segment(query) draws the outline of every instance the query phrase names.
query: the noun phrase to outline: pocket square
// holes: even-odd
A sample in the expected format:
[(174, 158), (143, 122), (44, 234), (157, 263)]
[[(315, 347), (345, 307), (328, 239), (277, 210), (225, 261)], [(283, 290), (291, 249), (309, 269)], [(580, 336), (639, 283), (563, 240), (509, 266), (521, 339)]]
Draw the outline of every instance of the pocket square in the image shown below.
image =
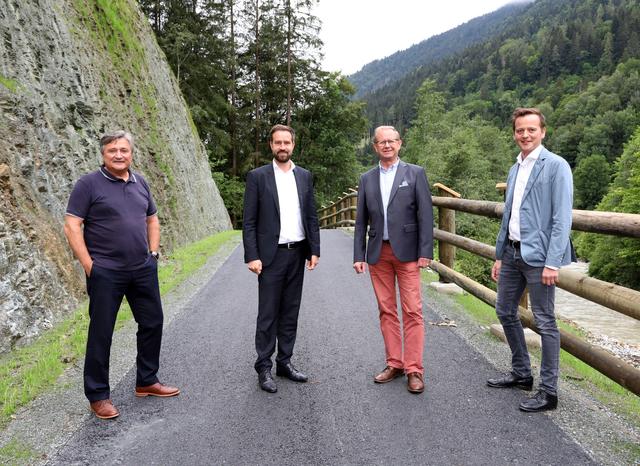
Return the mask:
[(406, 180), (403, 180), (401, 184), (400, 183), (399, 188), (405, 187), (409, 186), (409, 185)]

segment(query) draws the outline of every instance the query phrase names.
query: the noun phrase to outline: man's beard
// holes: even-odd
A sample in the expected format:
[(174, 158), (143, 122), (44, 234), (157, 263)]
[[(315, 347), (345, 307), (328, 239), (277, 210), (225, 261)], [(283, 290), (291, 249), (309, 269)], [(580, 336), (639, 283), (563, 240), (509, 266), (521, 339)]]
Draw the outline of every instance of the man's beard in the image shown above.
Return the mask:
[(275, 159), (280, 163), (287, 163), (291, 158), (291, 153), (285, 152), (286, 151), (282, 151), (275, 154)]

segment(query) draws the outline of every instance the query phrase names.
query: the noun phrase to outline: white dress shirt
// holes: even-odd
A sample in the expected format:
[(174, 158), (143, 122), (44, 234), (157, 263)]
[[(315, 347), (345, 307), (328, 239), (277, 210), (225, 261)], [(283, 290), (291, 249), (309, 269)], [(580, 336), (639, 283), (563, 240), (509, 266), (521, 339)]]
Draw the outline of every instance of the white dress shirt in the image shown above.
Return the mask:
[(291, 160), (291, 168), (286, 172), (282, 171), (274, 159), (273, 164), (279, 203), (280, 217), (280, 233), (278, 242), (279, 244), (302, 241), (305, 237), (302, 221), (297, 186), (294, 174), (295, 165)]
[(535, 149), (523, 160), (521, 152), (516, 159), (519, 167), (515, 182), (512, 204), (511, 215), (509, 223), (509, 238), (513, 241), (521, 241), (520, 226), (520, 208), (525, 189), (535, 163), (539, 157), (543, 147), (544, 146), (540, 145)]
[(387, 208), (389, 203), (391, 191), (394, 179), (397, 172), (397, 167), (400, 163), (398, 158), (395, 163), (385, 170), (379, 162), (380, 176), (380, 188), (383, 205), (384, 223), (383, 240), (388, 240), (389, 238), (387, 220)]

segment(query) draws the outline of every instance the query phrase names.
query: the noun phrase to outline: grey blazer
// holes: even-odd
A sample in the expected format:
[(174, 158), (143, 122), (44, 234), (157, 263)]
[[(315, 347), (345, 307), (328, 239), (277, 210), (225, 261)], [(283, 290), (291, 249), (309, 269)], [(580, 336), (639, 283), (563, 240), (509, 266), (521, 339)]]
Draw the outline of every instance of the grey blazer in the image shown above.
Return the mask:
[[(420, 257), (433, 259), (433, 212), (431, 194), (425, 170), (419, 166), (400, 161), (392, 186), (387, 210), (389, 241), (395, 256), (402, 262), (416, 261)], [(379, 167), (377, 166), (362, 175), (359, 183), (354, 241), (354, 262), (362, 262), (366, 260), (369, 264), (376, 264), (379, 259), (383, 240), (384, 218), (383, 206), (380, 188), (380, 176)], [(366, 240), (368, 226), (368, 243)]]
[[(547, 265), (558, 267), (569, 264), (573, 255), (569, 238), (572, 224), (573, 182), (571, 170), (566, 160), (543, 147), (539, 157), (534, 166), (524, 192), (520, 210), (521, 254), (524, 261), (531, 266), (540, 267)], [(511, 167), (508, 177), (504, 212), (496, 244), (496, 259), (502, 259), (508, 237), (508, 226), (512, 207), (515, 182), (519, 167), (517, 163)]]

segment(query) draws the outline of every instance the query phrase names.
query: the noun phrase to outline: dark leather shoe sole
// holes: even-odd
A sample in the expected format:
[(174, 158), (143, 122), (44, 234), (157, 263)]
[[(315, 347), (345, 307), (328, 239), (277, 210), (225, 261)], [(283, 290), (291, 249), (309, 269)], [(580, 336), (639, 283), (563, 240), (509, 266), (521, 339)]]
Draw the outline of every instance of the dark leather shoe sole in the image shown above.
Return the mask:
[(376, 378), (381, 374), (379, 374), (374, 377), (374, 383), (381, 384), (387, 383), (391, 381), (404, 376), (404, 371), (400, 370), (399, 370), (392, 376), (388, 378), (380, 380)]
[(487, 380), (487, 384), (489, 387), (496, 388), (516, 388), (521, 389), (527, 391), (531, 391), (533, 387), (533, 382), (529, 384), (518, 383), (512, 384), (502, 384), (492, 383), (488, 381)]
[(408, 391), (411, 393), (415, 394), (419, 394), (424, 392), (424, 387), (423, 387), (419, 389), (414, 389), (408, 388)]
[(555, 406), (551, 404), (546, 404), (546, 405), (538, 407), (533, 408), (520, 405), (519, 409), (524, 412), (531, 412), (531, 413), (544, 411), (551, 410), (555, 410), (557, 407), (557, 405)]
[(533, 377), (526, 379), (517, 379), (511, 374), (506, 374), (505, 376), (496, 378), (492, 378), (487, 380), (487, 386), (494, 388), (517, 388), (528, 391), (531, 391), (533, 387)]
[(276, 375), (280, 377), (284, 377), (292, 381), (300, 383), (306, 383), (308, 380), (308, 376), (304, 375), (295, 375), (290, 373), (289, 371), (285, 370), (276, 369)]
[(174, 392), (167, 393), (149, 392), (144, 391), (140, 392), (136, 390), (135, 395), (137, 397), (145, 397), (149, 396), (162, 397), (171, 397), (176, 396), (180, 394), (180, 390), (178, 390)]
[(264, 391), (268, 392), (269, 393), (276, 393), (277, 391), (277, 387), (275, 386), (267, 386), (264, 384), (260, 384), (260, 388)]

